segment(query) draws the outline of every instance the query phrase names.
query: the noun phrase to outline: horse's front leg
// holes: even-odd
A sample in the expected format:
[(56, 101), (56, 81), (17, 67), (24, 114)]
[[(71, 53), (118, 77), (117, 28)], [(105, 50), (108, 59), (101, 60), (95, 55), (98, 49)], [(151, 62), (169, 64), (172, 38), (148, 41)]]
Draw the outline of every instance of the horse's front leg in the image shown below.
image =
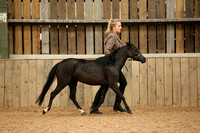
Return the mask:
[(123, 102), (125, 106), (126, 110), (127, 108), (127, 113), (132, 114), (132, 113), (127, 103), (126, 102), (125, 98), (118, 88), (117, 83), (113, 84), (109, 87), (120, 97), (120, 98)]

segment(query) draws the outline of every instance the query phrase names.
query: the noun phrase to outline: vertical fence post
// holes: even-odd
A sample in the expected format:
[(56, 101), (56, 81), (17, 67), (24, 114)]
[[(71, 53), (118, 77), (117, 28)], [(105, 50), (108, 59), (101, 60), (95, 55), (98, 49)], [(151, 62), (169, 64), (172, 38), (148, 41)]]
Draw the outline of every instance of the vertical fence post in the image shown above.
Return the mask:
[(8, 46), (8, 37), (7, 22), (7, 7), (6, 0), (1, 0), (0, 3), (0, 38), (1, 54), (1, 58), (4, 59), (9, 57)]

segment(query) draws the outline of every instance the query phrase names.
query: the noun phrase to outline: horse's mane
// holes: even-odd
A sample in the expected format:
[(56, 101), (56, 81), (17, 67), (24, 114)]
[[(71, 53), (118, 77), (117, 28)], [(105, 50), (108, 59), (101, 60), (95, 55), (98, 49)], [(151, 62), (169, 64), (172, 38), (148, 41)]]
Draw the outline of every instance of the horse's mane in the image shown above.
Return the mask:
[(104, 66), (108, 65), (112, 65), (115, 64), (116, 60), (116, 56), (115, 58), (116, 53), (121, 49), (119, 48), (115, 50), (110, 54), (106, 56), (100, 57), (95, 60), (96, 61), (102, 65)]

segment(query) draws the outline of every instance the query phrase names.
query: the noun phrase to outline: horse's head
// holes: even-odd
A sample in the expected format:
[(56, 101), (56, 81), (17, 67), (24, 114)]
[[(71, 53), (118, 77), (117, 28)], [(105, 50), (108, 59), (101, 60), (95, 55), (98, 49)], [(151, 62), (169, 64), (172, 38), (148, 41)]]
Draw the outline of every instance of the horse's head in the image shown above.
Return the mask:
[(133, 45), (133, 44), (126, 42), (127, 45), (129, 50), (128, 49), (128, 53), (127, 53), (129, 57), (133, 59), (134, 60), (140, 61), (141, 63), (145, 63), (146, 62), (146, 58), (142, 55), (136, 47), (136, 46)]

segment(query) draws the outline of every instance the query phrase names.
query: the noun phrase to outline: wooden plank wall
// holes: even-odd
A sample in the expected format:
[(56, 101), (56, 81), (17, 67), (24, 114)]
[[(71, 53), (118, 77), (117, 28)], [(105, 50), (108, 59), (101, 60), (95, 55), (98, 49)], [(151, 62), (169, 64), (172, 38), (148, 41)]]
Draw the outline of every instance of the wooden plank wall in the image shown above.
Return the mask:
[[(136, 46), (138, 48), (139, 45), (138, 40), (138, 24), (134, 24), (130, 26), (130, 42)], [(138, 4), (137, 0), (130, 0), (130, 19), (138, 19), (138, 10), (137, 12), (138, 8), (137, 9), (138, 5)]]
[[(158, 24), (157, 27), (157, 39), (158, 53), (165, 53), (165, 48), (166, 50), (165, 45), (165, 24)], [(165, 0), (158, 0), (157, 3), (157, 19), (164, 19), (165, 17)]]
[[(176, 53), (184, 53), (184, 24), (176, 24)], [(184, 0), (176, 0), (176, 17), (177, 19), (184, 18)]]
[[(15, 47), (15, 54), (22, 54), (22, 26), (18, 24), (19, 25), (15, 25), (15, 29), (14, 31), (15, 37), (14, 39), (15, 45), (14, 49)], [(22, 10), (21, 4), (21, 0), (18, 0), (14, 1), (14, 10), (15, 8), (14, 15), (14, 19), (22, 19), (22, 15), (21, 8)]]
[[(75, 26), (74, 24), (70, 24), (69, 26), (68, 24), (68, 50), (69, 54), (76, 54), (76, 44), (75, 40), (76, 42), (75, 33)], [(69, 0), (67, 4), (68, 10), (68, 19), (75, 19), (75, 1), (73, 0)]]
[[(64, 20), (68, 19), (89, 20), (101, 20), (105, 19), (107, 20), (111, 18), (115, 19), (130, 20), (137, 19), (141, 20), (156, 19), (170, 19), (193, 18), (199, 18), (199, 0), (153, 0), (127, 0), (129, 1), (121, 0), (93, 0), (95, 1), (87, 0), (71, 0), (67, 1), (63, 0), (46, 0), (42, 1), (36, 0), (33, 1), (29, 0), (24, 1), (16, 0), (17, 1), (8, 0), (8, 19), (57, 19)], [(41, 25), (34, 24), (9, 24), (8, 28), (9, 32), (9, 50), (10, 54), (102, 54), (104, 50), (104, 32), (107, 28), (106, 24), (89, 24), (84, 24), (39, 24)], [(136, 23), (128, 24), (122, 23), (123, 30), (120, 36), (123, 42), (129, 41), (136, 45), (140, 49), (142, 53), (198, 53), (200, 50), (200, 42), (199, 23), (163, 23), (165, 24), (152, 23), (140, 24)]]
[[(24, 39), (24, 54), (31, 54), (31, 26), (29, 25), (24, 25), (23, 29), (24, 31), (24, 35), (23, 33)], [(28, 1), (24, 1), (24, 6), (23, 10), (24, 14), (24, 19), (30, 19), (31, 14), (30, 11), (31, 11), (30, 6), (30, 0), (26, 0)]]
[[(147, 26), (146, 24), (143, 24), (139, 25), (139, 39), (140, 41), (139, 40), (140, 51), (143, 53), (147, 53)], [(146, 20), (147, 18), (147, 1), (145, 0), (141, 0), (139, 3), (139, 19), (142, 20)]]
[[(196, 24), (195, 25), (195, 52), (198, 53), (200, 52), (200, 25)], [(195, 13), (194, 17), (199, 18), (200, 16), (200, 1), (199, 0), (195, 0)]]
[[(86, 54), (94, 54), (94, 43), (93, 34), (94, 36), (93, 29), (93, 25), (86, 25)], [(90, 0), (86, 0), (85, 2), (85, 6), (87, 7), (85, 11), (86, 15), (86, 20), (92, 20), (93, 18), (93, 2)]]
[[(41, 47), (43, 55), (44, 54), (49, 54), (50, 50), (49, 52), (49, 25), (43, 25), (41, 29), (42, 38), (41, 43), (42, 41)], [(49, 12), (48, 5), (48, 1), (44, 0), (42, 1), (41, 2), (41, 19), (49, 19)]]
[[(194, 47), (193, 43), (194, 45), (193, 34), (193, 24), (186, 24), (185, 27), (185, 49), (187, 53), (193, 53), (194, 51)], [(185, 14), (186, 18), (190, 18), (193, 17), (194, 13), (193, 15), (193, 10), (194, 6), (193, 8), (194, 4), (193, 1), (189, 1), (187, 0), (185, 4), (185, 12), (186, 12)]]
[[(148, 27), (148, 31), (149, 47), (149, 53), (156, 53), (156, 24), (150, 24)], [(148, 0), (148, 2), (149, 8), (148, 6), (149, 19), (156, 19), (156, 0)]]
[[(128, 84), (125, 90), (125, 97), (129, 105), (134, 106), (170, 106), (174, 105), (181, 106), (199, 106), (200, 98), (200, 57), (148, 57), (145, 65), (135, 61), (127, 61), (126, 64), (128, 71), (123, 67), (123, 72), (127, 80)], [(45, 82), (49, 72), (56, 63), (61, 61), (61, 59), (12, 59), (8, 60), (0, 60), (0, 106), (16, 107), (31, 106), (35, 106), (35, 102), (37, 97), (40, 93)], [(99, 86), (91, 86), (80, 83), (78, 83), (77, 94), (76, 96), (79, 103), (83, 106), (91, 106), (93, 100), (97, 90), (99, 89)], [(69, 98), (69, 89), (67, 86), (56, 98), (53, 103), (53, 106), (63, 106), (74, 105)], [(113, 106), (115, 94), (113, 93), (107, 94), (107, 99), (104, 104), (104, 106)], [(44, 101), (43, 106), (46, 106), (48, 103), (51, 91), (55, 89), (57, 81), (55, 80), (53, 84), (47, 94)]]
[[(81, 25), (77, 25), (77, 37), (78, 35), (77, 40), (77, 53), (80, 54), (85, 54), (85, 31), (84, 33), (85, 29), (85, 28), (83, 24), (79, 24)], [(84, 1), (80, 0), (77, 0), (77, 19), (84, 19)]]
[[(167, 53), (175, 53), (175, 49), (173, 48), (175, 48), (174, 41), (174, 24), (168, 24), (167, 27), (167, 41), (166, 48), (167, 46), (166, 50), (167, 48)], [(172, 0), (167, 0), (166, 3), (167, 1), (166, 6), (166, 12), (167, 10), (166, 16), (167, 14), (166, 18), (169, 19), (174, 19), (174, 1)]]
[[(32, 28), (33, 32), (32, 30), (33, 35), (32, 40), (33, 40), (32, 44), (33, 43), (32, 45), (33, 49), (32, 47), (33, 54), (39, 54), (41, 53), (40, 49), (41, 51), (40, 46), (40, 25), (33, 25)], [(36, 0), (32, 1), (32, 9), (33, 7), (32, 14), (32, 18), (35, 19), (40, 19), (40, 7), (39, 0)]]
[[(8, 25), (8, 32), (9, 32), (8, 36), (9, 48), (9, 54), (13, 54), (13, 48), (14, 50), (13, 46), (14, 48), (13, 41), (13, 27), (14, 29), (13, 25)], [(14, 6), (12, 0), (8, 0), (8, 19), (13, 19), (14, 17)]]
[[(50, 44), (51, 50), (50, 48), (51, 54), (58, 54), (58, 34), (57, 25), (51, 25), (50, 28)], [(51, 0), (50, 3), (50, 19), (57, 19), (57, 0)]]

